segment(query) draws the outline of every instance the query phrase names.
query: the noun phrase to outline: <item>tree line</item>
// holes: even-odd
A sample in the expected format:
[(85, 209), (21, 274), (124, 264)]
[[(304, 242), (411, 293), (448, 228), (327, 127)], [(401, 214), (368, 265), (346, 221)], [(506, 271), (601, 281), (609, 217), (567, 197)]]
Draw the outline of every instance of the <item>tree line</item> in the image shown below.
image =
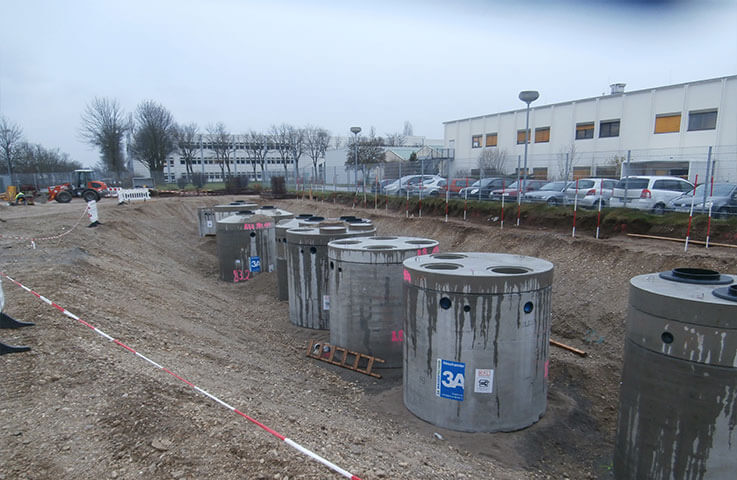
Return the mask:
[(126, 136), (130, 137), (129, 151), (132, 157), (144, 164), (154, 177), (162, 178), (168, 156), (175, 152), (185, 164), (187, 176), (191, 178), (194, 174), (194, 163), (204, 148), (212, 151), (224, 179), (232, 175), (231, 166), (235, 160), (236, 150), (243, 150), (251, 161), (254, 177), (259, 167), (264, 178), (268, 153), (275, 152), (287, 175), (289, 162), (294, 165), (294, 170), (298, 173), (300, 158), (307, 157), (311, 158), (315, 176), (319, 159), (323, 158), (331, 140), (330, 131), (316, 126), (296, 127), (285, 123), (274, 125), (266, 132), (254, 130), (238, 135), (231, 133), (222, 121), (209, 125), (202, 130), (196, 123), (178, 124), (167, 108), (154, 100), (146, 100), (140, 103), (132, 115), (126, 115), (116, 99), (94, 98), (86, 107), (82, 117), (81, 134), (88, 143), (99, 149), (102, 167), (118, 176), (128, 169), (124, 166), (123, 143)]
[(4, 117), (0, 117), (0, 168), (10, 176), (13, 183), (14, 174), (65, 172), (81, 168), (81, 164), (70, 159), (68, 154), (62, 152), (57, 148), (48, 148), (38, 143), (33, 143), (24, 139), (22, 128)]

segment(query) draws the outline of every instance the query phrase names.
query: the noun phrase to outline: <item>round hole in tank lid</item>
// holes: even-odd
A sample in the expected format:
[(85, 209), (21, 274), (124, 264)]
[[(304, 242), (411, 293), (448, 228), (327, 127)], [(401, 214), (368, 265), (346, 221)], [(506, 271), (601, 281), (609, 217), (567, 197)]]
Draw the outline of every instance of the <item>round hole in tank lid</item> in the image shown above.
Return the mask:
[(430, 270), (454, 270), (461, 269), (463, 266), (459, 264), (449, 263), (430, 263), (421, 265), (421, 267)]
[(378, 240), (382, 241), (389, 240), (394, 240), (398, 239), (398, 237), (388, 236), (376, 236), (372, 237), (369, 237), (373, 240)]
[(253, 215), (254, 213), (253, 211), (249, 210), (241, 210), (237, 212), (240, 215)]
[(310, 213), (301, 213), (303, 214), (298, 214), (296, 218), (299, 219), (307, 219), (313, 217), (314, 215)]
[(350, 216), (340, 216), (339, 219), (343, 221), (356, 221), (360, 219), (352, 215), (348, 215)]
[[(411, 240), (406, 242), (407, 244), (414, 245), (427, 245), (434, 244), (435, 242), (431, 240)], [(439, 258), (437, 257), (432, 257), (435, 258)], [(457, 258), (459, 257), (455, 257), (453, 258)]]
[(462, 254), (443, 253), (445, 254), (434, 254), (430, 256), (435, 259), (447, 260), (460, 259), (467, 258), (467, 256)]
[(516, 275), (528, 273), (530, 271), (528, 268), (517, 266), (495, 266), (493, 267), (489, 267), (486, 269), (492, 272), (500, 274), (509, 275)]
[(319, 232), (322, 234), (336, 234), (343, 233), (347, 232), (345, 227), (337, 226), (324, 226), (319, 228)]
[(661, 336), (661, 339), (664, 343), (669, 344), (673, 343), (674, 339), (674, 337), (672, 333), (668, 332), (663, 332)]
[(294, 228), (287, 231), (294, 232), (308, 232), (314, 230), (311, 228)]
[(231, 205), (235, 206), (240, 205), (244, 203), (243, 201), (233, 201), (235, 202), (230, 202), (229, 205)]
[(318, 216), (312, 216), (308, 218), (307, 221), (316, 222), (325, 220), (324, 219), (324, 217)]
[(361, 241), (357, 240), (341, 240), (339, 241), (334, 241), (333, 244), (336, 245), (353, 245), (357, 244), (362, 243)]
[(277, 208), (274, 206), (268, 205), (266, 206), (262, 206), (261, 209), (266, 210), (273, 209)]
[(719, 288), (712, 291), (713, 295), (717, 297), (725, 300), (729, 300), (737, 303), (737, 285), (732, 285), (728, 287)]
[(395, 249), (395, 247), (391, 245), (371, 245), (364, 247), (368, 250), (390, 250)]
[(710, 284), (725, 285), (733, 282), (732, 278), (726, 275), (722, 275), (718, 272), (714, 270), (697, 268), (676, 268), (670, 271), (660, 273), (659, 277), (663, 279), (682, 283), (703, 284)]

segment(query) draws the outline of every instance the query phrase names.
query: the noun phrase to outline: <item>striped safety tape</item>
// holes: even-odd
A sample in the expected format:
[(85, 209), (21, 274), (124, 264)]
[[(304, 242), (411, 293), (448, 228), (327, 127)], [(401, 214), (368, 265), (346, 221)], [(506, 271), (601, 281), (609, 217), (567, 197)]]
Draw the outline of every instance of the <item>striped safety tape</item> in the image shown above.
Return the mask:
[(9, 235), (0, 234), (0, 238), (5, 238), (17, 240), (31, 241), (35, 249), (35, 242), (40, 241), (51, 240), (61, 238), (66, 235), (70, 233), (78, 226), (82, 219), (89, 210), (89, 205), (86, 204), (85, 208), (76, 223), (68, 230), (60, 234), (52, 236), (44, 237), (25, 237), (21, 236)]
[(58, 310), (63, 314), (89, 328), (101, 336), (125, 349), (159, 369), (178, 379), (200, 393), (224, 407), (239, 415), (308, 457), (313, 459), (346, 478), (353, 480), (361, 480), (361, 479), (317, 454), (286, 437), (206, 391), (161, 365), (82, 319), (64, 308), (0, 271), (0, 275), (47, 304)]

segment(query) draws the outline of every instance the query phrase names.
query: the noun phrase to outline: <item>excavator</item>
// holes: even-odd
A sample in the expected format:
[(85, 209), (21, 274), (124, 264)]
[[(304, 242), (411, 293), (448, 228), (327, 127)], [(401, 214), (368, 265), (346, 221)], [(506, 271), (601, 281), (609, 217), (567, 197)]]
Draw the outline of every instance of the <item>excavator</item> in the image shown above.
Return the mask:
[(48, 201), (55, 200), (60, 203), (67, 203), (71, 201), (73, 197), (81, 197), (87, 202), (94, 200), (99, 201), (101, 197), (106, 195), (108, 191), (107, 185), (103, 182), (94, 178), (94, 171), (89, 169), (82, 169), (78, 170), (74, 170), (73, 182), (48, 187)]

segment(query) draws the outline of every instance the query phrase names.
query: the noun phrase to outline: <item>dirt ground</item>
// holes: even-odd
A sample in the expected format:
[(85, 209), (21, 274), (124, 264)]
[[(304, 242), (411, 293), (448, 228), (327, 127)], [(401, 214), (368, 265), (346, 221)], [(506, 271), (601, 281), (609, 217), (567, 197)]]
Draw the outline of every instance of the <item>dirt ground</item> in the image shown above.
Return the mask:
[[(371, 378), (304, 357), (309, 338), (328, 339), (328, 332), (307, 331), (288, 323), (288, 303), (276, 301), (276, 273), (262, 274), (247, 282), (232, 285), (218, 280), (215, 239), (197, 235), (196, 208), (245, 197), (161, 198), (119, 207), (112, 198), (99, 203), (101, 227), (88, 229), (81, 202), (0, 208), (0, 270), (196, 385), (361, 478), (457, 479), (610, 478), (629, 278), (686, 265), (736, 273), (734, 250), (693, 246), (686, 254), (681, 244), (617, 237), (596, 241), (589, 232), (578, 231), (579, 238), (523, 225), (519, 228), (435, 218), (405, 218), (403, 213), (335, 206), (328, 203), (291, 200), (274, 203), (294, 213), (309, 212), (329, 216), (352, 214), (372, 218), (380, 234), (425, 236), (439, 241), (442, 251), (483, 251), (525, 254), (550, 260), (555, 266), (552, 338), (588, 351), (585, 359), (552, 346), (548, 411), (536, 425), (514, 433), (470, 434), (440, 429), (415, 418), (402, 404), (401, 371), (384, 369), (382, 379)], [(5, 279), (6, 313), (37, 325), (19, 330), (0, 330), (0, 340), (32, 346), (31, 352), (0, 356), (0, 479), (320, 479), (340, 477), (212, 400), (64, 315)], [(31, 242), (8, 236), (41, 238), (69, 231), (81, 217), (79, 225), (61, 238)]]

